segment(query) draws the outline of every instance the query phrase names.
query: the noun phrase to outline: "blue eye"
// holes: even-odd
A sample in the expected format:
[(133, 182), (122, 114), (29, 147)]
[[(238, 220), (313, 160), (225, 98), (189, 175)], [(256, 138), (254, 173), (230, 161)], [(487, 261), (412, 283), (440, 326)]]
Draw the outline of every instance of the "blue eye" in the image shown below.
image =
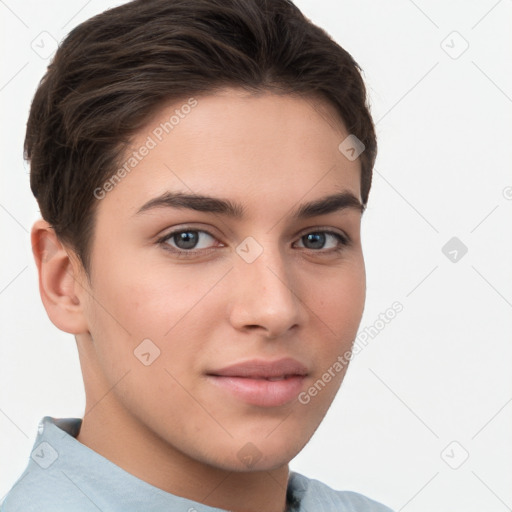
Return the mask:
[(183, 230), (177, 231), (168, 234), (158, 242), (164, 243), (171, 246), (171, 248), (180, 251), (187, 251), (201, 249), (205, 249), (211, 247), (211, 241), (216, 240), (213, 236), (206, 232), (201, 230), (196, 230), (187, 229)]
[[(201, 254), (204, 255), (217, 248), (225, 247), (215, 237), (206, 231), (202, 230), (187, 228), (185, 227), (172, 232), (159, 239), (158, 243), (162, 245), (164, 249), (171, 252), (178, 257), (195, 257)], [(347, 237), (339, 233), (326, 230), (317, 230), (303, 234), (293, 246), (321, 254), (330, 254), (342, 251), (350, 243)]]
[(302, 247), (315, 250), (328, 249), (333, 250), (340, 249), (340, 246), (345, 246), (349, 244), (345, 237), (338, 233), (326, 231), (317, 231), (315, 232), (311, 232), (301, 237), (299, 242), (302, 242)]

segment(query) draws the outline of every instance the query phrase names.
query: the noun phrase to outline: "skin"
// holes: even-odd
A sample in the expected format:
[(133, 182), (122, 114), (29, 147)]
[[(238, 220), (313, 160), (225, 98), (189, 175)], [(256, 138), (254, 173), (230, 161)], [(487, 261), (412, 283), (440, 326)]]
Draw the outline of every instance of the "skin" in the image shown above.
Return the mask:
[[(229, 87), (217, 93), (196, 97), (198, 104), (119, 184), (97, 203), (97, 220), (92, 248), (90, 284), (72, 251), (60, 242), (44, 219), (36, 222), (31, 233), (42, 301), (51, 320), (61, 330), (75, 334), (85, 386), (86, 410), (78, 440), (137, 477), (165, 491), (220, 508), (243, 512), (283, 512), (290, 460), (304, 447), (322, 420), (336, 394), (347, 367), (306, 405), (296, 400), (279, 407), (252, 406), (209, 382), (205, 372), (255, 358), (273, 360), (292, 356), (309, 369), (302, 390), (308, 390), (352, 345), (363, 313), (366, 286), (364, 262), (360, 239), (361, 209), (349, 208), (297, 221), (292, 215), (297, 206), (345, 190), (360, 200), (360, 160), (350, 161), (337, 149), (348, 133), (332, 107), (321, 100), (267, 92), (256, 95)], [(208, 195), (242, 203), (245, 214), (240, 218), (183, 208), (159, 208), (135, 215), (143, 204), (166, 191)], [(178, 257), (164, 247), (179, 248), (175, 238), (159, 244), (158, 239), (180, 227), (210, 232), (200, 235), (200, 248), (192, 257)], [(179, 104), (163, 107), (133, 139), (133, 149), (141, 146), (156, 126), (168, 119)], [(254, 238), (264, 251), (251, 263), (247, 263), (235, 250), (248, 235)], [(147, 367), (133, 353), (147, 337), (160, 349), (160, 355)], [(350, 241), (345, 247), (333, 235), (326, 235), (324, 246), (312, 246), (303, 235), (328, 231), (344, 234)], [(258, 460), (249, 467), (238, 453), (245, 446)]]

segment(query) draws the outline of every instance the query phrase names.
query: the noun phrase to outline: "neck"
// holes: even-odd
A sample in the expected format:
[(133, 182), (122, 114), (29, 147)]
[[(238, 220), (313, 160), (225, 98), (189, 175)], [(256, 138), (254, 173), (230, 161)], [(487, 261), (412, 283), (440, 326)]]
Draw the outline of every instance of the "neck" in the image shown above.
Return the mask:
[(265, 471), (242, 472), (223, 469), (193, 458), (171, 445), (152, 431), (126, 410), (116, 399), (114, 393), (104, 393), (108, 386), (101, 386), (101, 377), (97, 374), (96, 389), (88, 389), (85, 414), (77, 440), (134, 476), (166, 492), (211, 506), (235, 512), (283, 512), (286, 508), (286, 493), (289, 474), (288, 465)]

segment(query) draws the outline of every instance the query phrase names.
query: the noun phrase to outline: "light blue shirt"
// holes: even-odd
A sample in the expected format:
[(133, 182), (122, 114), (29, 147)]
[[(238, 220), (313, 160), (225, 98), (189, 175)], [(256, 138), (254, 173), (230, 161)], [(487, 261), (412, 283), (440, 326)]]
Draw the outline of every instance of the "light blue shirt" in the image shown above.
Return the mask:
[[(82, 422), (80, 418), (57, 419), (45, 416), (38, 425), (38, 433), (27, 467), (0, 505), (0, 512), (199, 512), (225, 512), (198, 502), (173, 495), (153, 486), (129, 473), (78, 441), (77, 436)], [(388, 508), (355, 492), (336, 491), (322, 483), (291, 471), (287, 491), (298, 504), (294, 510), (301, 512), (393, 512)]]

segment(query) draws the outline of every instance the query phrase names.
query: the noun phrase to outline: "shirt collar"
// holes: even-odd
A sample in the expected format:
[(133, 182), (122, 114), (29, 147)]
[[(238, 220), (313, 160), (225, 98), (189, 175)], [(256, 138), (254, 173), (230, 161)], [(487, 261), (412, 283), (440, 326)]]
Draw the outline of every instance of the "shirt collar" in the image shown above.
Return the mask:
[[(116, 505), (115, 511), (137, 512), (142, 509), (148, 512), (159, 512), (165, 510), (188, 510), (200, 512), (226, 512), (220, 509), (168, 493), (146, 482), (131, 474), (80, 442), (76, 438), (80, 430), (82, 422), (82, 418), (55, 418), (46, 415), (39, 424), (37, 437), (31, 457), (31, 464), (44, 469), (46, 475), (69, 480), (94, 503), (96, 501), (101, 502), (100, 510), (115, 497)], [(307, 488), (305, 478), (290, 471), (287, 493), (288, 511), (300, 511), (300, 504)]]

